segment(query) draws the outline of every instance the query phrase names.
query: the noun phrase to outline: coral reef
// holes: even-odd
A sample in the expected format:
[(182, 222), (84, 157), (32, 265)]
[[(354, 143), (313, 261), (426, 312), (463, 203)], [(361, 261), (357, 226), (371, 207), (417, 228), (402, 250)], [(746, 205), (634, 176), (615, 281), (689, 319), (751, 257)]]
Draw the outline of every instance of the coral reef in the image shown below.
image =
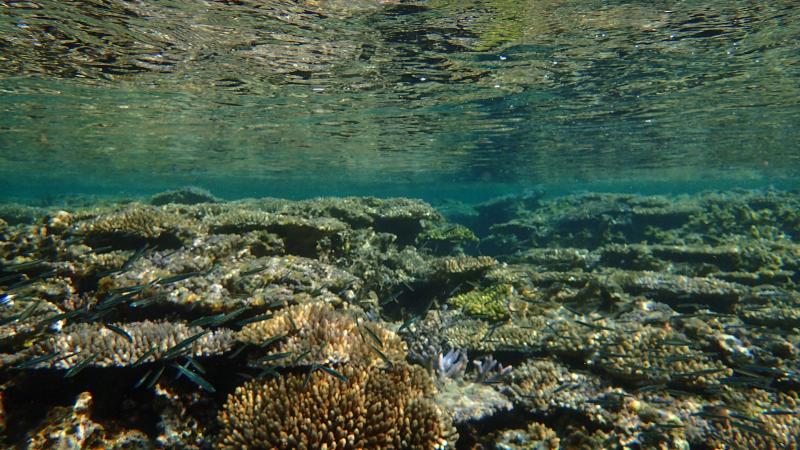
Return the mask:
[(351, 363), (360, 367), (366, 367), (385, 362), (400, 362), (406, 358), (406, 345), (395, 333), (384, 328), (379, 324), (357, 319), (362, 315), (357, 307), (350, 307), (340, 311), (328, 303), (312, 302), (285, 308), (269, 319), (244, 326), (236, 335), (237, 340), (257, 346), (261, 346), (280, 337), (270, 348), (267, 355), (284, 355), (295, 364), (334, 364)]
[(84, 449), (97, 448), (119, 450), (127, 449), (146, 450), (155, 448), (145, 433), (137, 430), (127, 430), (115, 433), (108, 430), (91, 418), (92, 410), (92, 395), (88, 392), (83, 392), (78, 397), (71, 408), (63, 407), (52, 410), (39, 429), (32, 431), (26, 448), (31, 450), (60, 449)]
[(215, 203), (219, 201), (212, 193), (204, 189), (192, 186), (182, 188), (158, 193), (150, 197), (150, 204), (156, 206), (160, 206), (168, 204), (180, 204), (193, 205), (203, 203)]
[(618, 194), (580, 194), (550, 198), (539, 192), (497, 199), (473, 206), (448, 203), (445, 217), (428, 203), (410, 199), (328, 198), (294, 201), (268, 198), (221, 202), (206, 193), (180, 190), (149, 198), (114, 203), (82, 202), (51, 209), (4, 204), (0, 216), (0, 445), (17, 448), (209, 448), (312, 448), (320, 442), (337, 448), (798, 448), (800, 377), (800, 297), (795, 286), (800, 282), (799, 201), (796, 193), (769, 191), (710, 192), (673, 197)]
[(401, 365), (387, 371), (379, 369), (364, 370), (347, 366), (341, 369), (342, 380), (320, 371), (312, 373), (306, 384), (306, 374), (289, 374), (276, 379), (252, 381), (238, 388), (229, 397), (220, 414), (221, 432), (220, 449), (319, 448), (364, 448), (387, 449), (391, 448), (424, 449), (446, 448), (452, 431), (442, 411), (427, 397), (433, 392), (433, 387), (422, 369)]
[(451, 305), (462, 310), (469, 315), (482, 318), (493, 322), (507, 319), (509, 315), (509, 297), (512, 295), (513, 287), (509, 285), (496, 285), (487, 288), (468, 292), (451, 298), (447, 301)]
[(128, 366), (138, 362), (143, 363), (157, 361), (179, 344), (193, 337), (198, 337), (186, 347), (186, 353), (192, 356), (205, 356), (222, 354), (234, 345), (232, 331), (225, 329), (212, 331), (178, 322), (145, 322), (117, 323), (110, 326), (99, 323), (79, 323), (65, 327), (63, 331), (43, 340), (38, 341), (28, 350), (17, 353), (18, 357), (34, 359), (56, 354), (60, 355), (32, 365), (30, 367), (69, 369), (91, 358), (90, 366), (106, 367), (115, 366)]

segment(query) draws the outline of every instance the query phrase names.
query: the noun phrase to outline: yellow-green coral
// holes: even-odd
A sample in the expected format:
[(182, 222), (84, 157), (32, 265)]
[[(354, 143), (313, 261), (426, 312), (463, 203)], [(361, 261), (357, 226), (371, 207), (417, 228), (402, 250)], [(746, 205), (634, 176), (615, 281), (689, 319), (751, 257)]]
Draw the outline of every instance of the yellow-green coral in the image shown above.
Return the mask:
[(483, 318), (493, 321), (499, 321), (507, 319), (509, 315), (508, 303), (513, 295), (513, 286), (506, 284), (499, 284), (484, 289), (471, 291), (451, 298), (448, 302), (453, 306), (461, 309), (469, 315)]
[(461, 243), (476, 242), (480, 241), (477, 236), (468, 228), (457, 224), (455, 225), (443, 226), (427, 229), (418, 235), (417, 239), (418, 243), (433, 242)]

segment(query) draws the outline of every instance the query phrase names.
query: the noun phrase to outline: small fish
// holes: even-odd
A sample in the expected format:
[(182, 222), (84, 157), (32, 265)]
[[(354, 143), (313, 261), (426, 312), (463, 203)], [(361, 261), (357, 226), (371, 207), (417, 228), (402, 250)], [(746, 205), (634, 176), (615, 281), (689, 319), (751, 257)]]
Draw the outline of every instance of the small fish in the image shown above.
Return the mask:
[(126, 331), (120, 327), (115, 325), (106, 323), (104, 326), (113, 332), (117, 334), (125, 339), (130, 343), (132, 344), (133, 343), (133, 339), (131, 335)]
[(288, 365), (290, 366), (294, 366), (298, 365), (298, 362), (304, 358), (306, 356), (311, 353), (310, 349), (299, 354), (293, 359), (291, 364)]
[(269, 375), (273, 377), (274, 378), (279, 378), (280, 374), (275, 370), (275, 366), (267, 366), (263, 368), (262, 369), (256, 377), (261, 378), (265, 375)]
[(347, 382), (348, 378), (344, 375), (337, 371), (333, 369), (323, 365), (322, 365), (318, 367), (326, 373), (340, 380), (340, 381)]
[(313, 364), (310, 369), (304, 380), (302, 385), (303, 389), (305, 389), (310, 381), (313, 374), (318, 368), (318, 364)]
[(88, 256), (86, 255), (95, 254), (100, 254), (108, 252), (113, 250), (113, 246), (104, 246), (100, 247), (94, 248), (83, 253), (77, 256), (79, 257)]
[(22, 274), (16, 273), (15, 273), (1, 277), (0, 278), (0, 284), (5, 283), (9, 281), (17, 281), (21, 278), (25, 278)]
[(362, 324), (362, 327), (367, 333), (373, 341), (377, 344), (379, 348), (383, 348), (383, 342), (371, 328), (365, 324)]
[(260, 364), (266, 362), (270, 362), (286, 358), (292, 355), (292, 352), (283, 352), (264, 356), (258, 359), (253, 363)]
[(388, 368), (392, 368), (393, 364), (389, 358), (380, 350), (372, 344), (369, 344), (370, 348), (376, 353), (387, 366)]
[(579, 324), (586, 327), (599, 331), (615, 331), (615, 330), (611, 328), (590, 323), (575, 319), (574, 321)]
[(189, 346), (196, 341), (211, 332), (209, 330), (205, 330), (183, 340), (177, 344), (166, 351), (164, 355), (163, 354), (164, 359), (170, 359), (174, 357), (178, 356)]
[(220, 326), (224, 324), (233, 320), (245, 312), (250, 308), (247, 307), (241, 307), (222, 316), (222, 317), (215, 321), (210, 325), (214, 326)]
[(552, 391), (552, 394), (555, 394), (561, 392), (565, 390), (570, 389), (577, 387), (579, 387), (579, 385), (575, 383), (564, 383)]
[(692, 361), (697, 358), (695, 357), (697, 356), (687, 355), (677, 355), (673, 356), (670, 356), (666, 358), (665, 357), (665, 362), (670, 363), (681, 362)]
[(730, 414), (729, 415), (734, 418), (747, 421), (753, 423), (761, 425), (765, 423), (759, 419), (748, 416), (744, 414), (732, 411), (728, 413)]
[(149, 357), (153, 355), (154, 355), (158, 348), (157, 344), (153, 346), (139, 357), (132, 365), (132, 367), (135, 367), (143, 363)]
[(703, 411), (699, 411), (701, 412), (692, 413), (691, 416), (704, 418), (710, 420), (717, 420), (726, 421), (730, 420), (731, 416), (724, 414), (716, 414)]
[(143, 284), (124, 286), (116, 288), (109, 290), (109, 293), (116, 294), (120, 294), (137, 293), (142, 291), (148, 288), (153, 286), (153, 283), (147, 283)]
[(402, 290), (391, 294), (384, 299), (379, 302), (380, 307), (381, 306), (385, 306), (396, 301), (403, 292)]
[(197, 385), (201, 387), (204, 391), (212, 393), (217, 392), (211, 384), (202, 377), (196, 373), (182, 366), (177, 364), (173, 364), (172, 367), (176, 368), (180, 373), (184, 375), (193, 382)]
[(189, 323), (188, 326), (193, 327), (200, 326), (204, 326), (212, 324), (218, 321), (224, 317), (226, 313), (221, 313), (217, 314), (201, 317)]
[(180, 274), (179, 274), (157, 279), (154, 283), (162, 286), (172, 284), (191, 278), (198, 276), (204, 273), (203, 271), (194, 271)]
[(137, 293), (137, 291), (131, 291), (129, 292), (119, 293), (115, 293), (107, 297), (100, 302), (94, 309), (101, 311), (110, 309), (119, 305), (127, 302), (133, 298)]
[(762, 414), (767, 415), (800, 415), (800, 410), (789, 410), (777, 409), (773, 409), (771, 410), (766, 410), (762, 412)]
[(0, 263), (0, 271), (5, 272), (9, 272), (18, 271), (26, 269), (37, 266), (48, 261), (45, 259), (37, 259), (31, 261), (13, 264), (4, 264)]
[(20, 281), (12, 285), (7, 288), (7, 292), (11, 293), (20, 290), (37, 282), (51, 277), (57, 274), (57, 270), (53, 269), (54, 270), (47, 271), (25, 280)]
[(299, 328), (292, 317), (290, 315), (285, 316), (287, 317), (292, 327), (292, 331), (295, 332), (299, 331)]
[(85, 313), (86, 311), (84, 308), (74, 310), (56, 314), (40, 321), (37, 325), (40, 326), (46, 326), (61, 320), (65, 320), (73, 318)]
[(236, 322), (236, 325), (241, 326), (262, 321), (271, 319), (274, 315), (271, 313), (264, 314), (255, 316), (248, 318), (243, 319)]
[(504, 323), (494, 323), (484, 335), (481, 339), (481, 341), (488, 341), (500, 327), (501, 327), (506, 324)]
[(161, 299), (161, 296), (157, 295), (153, 295), (153, 296), (138, 300), (131, 303), (130, 304), (131, 307), (136, 308), (145, 307)]
[(419, 315), (413, 315), (402, 324), (398, 330), (398, 333), (404, 331), (402, 330), (407, 329), (418, 320), (422, 317)]
[(276, 342), (287, 337), (287, 335), (278, 335), (270, 338), (260, 343), (259, 342), (259, 347), (263, 348), (268, 346), (275, 342)]
[(24, 310), (24, 311), (20, 313), (16, 320), (20, 322), (24, 321), (34, 314), (38, 310), (42, 303), (37, 301), (31, 303), (31, 305)]
[(718, 369), (707, 369), (688, 372), (682, 372), (673, 374), (673, 377), (678, 378), (692, 378), (710, 374), (718, 373), (726, 371), (728, 369), (722, 368)]
[(134, 389), (137, 389), (144, 384), (145, 380), (150, 376), (153, 371), (153, 369), (149, 369), (134, 385)]
[(194, 358), (188, 356), (187, 360), (187, 364), (191, 364), (195, 369), (202, 374), (206, 374), (207, 372), (205, 368)]
[[(758, 372), (763, 373), (780, 376), (784, 376), (785, 374), (783, 370), (777, 368), (771, 367), (755, 364), (744, 364), (740, 365), (741, 369), (747, 370), (758, 373)], [(740, 368), (736, 367), (734, 370), (740, 371)]]
[(151, 389), (157, 382), (160, 379), (166, 368), (166, 366), (161, 366), (154, 374), (150, 380), (145, 386), (147, 389)]
[(680, 429), (685, 428), (685, 425), (681, 424), (669, 423), (655, 423), (655, 427), (668, 430)]
[(13, 367), (17, 369), (21, 369), (33, 367), (50, 360), (56, 358), (60, 353), (59, 351), (55, 351), (55, 352), (48, 354), (32, 358), (21, 362)]
[(654, 384), (652, 385), (648, 385), (642, 386), (636, 389), (635, 392), (639, 393), (643, 393), (657, 391), (664, 389), (667, 386), (664, 384)]
[(257, 274), (265, 270), (270, 266), (264, 266), (257, 268), (248, 270), (240, 273), (238, 277), (246, 277), (252, 275)]
[(658, 342), (658, 345), (665, 346), (688, 346), (690, 347), (694, 345), (694, 343), (690, 341), (681, 339), (663, 339)]
[(453, 297), (455, 294), (461, 287), (463, 283), (460, 283), (454, 287), (447, 295), (447, 298)]
[(131, 269), (132, 266), (141, 258), (146, 254), (149, 249), (149, 245), (145, 243), (145, 245), (132, 254), (123, 264), (120, 270), (121, 272), (125, 272)]
[(757, 434), (770, 439), (777, 442), (778, 440), (777, 436), (774, 435), (758, 427), (747, 424), (739, 421), (731, 420), (730, 424), (738, 428), (749, 432), (755, 434)]
[(770, 380), (762, 377), (738, 376), (731, 376), (719, 379), (719, 382), (723, 384), (731, 385), (750, 386), (762, 388), (767, 386), (770, 382)]
[(236, 350), (230, 355), (229, 354), (228, 359), (234, 359), (238, 356), (247, 348), (249, 344), (245, 343), (244, 343)]
[(93, 354), (88, 357), (76, 365), (69, 369), (65, 375), (65, 378), (70, 378), (76, 375), (81, 371), (92, 363), (100, 355), (96, 354)]

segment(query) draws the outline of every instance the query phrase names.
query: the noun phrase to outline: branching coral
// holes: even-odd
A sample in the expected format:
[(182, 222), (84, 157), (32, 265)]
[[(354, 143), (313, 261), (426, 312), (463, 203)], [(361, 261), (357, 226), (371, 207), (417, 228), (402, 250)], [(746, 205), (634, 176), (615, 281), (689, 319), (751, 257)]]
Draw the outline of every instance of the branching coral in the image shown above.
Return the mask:
[(217, 447), (221, 450), (258, 449), (360, 448), (383, 449), (432, 449), (446, 446), (452, 431), (446, 416), (425, 397), (432, 393), (433, 387), (424, 369), (403, 365), (398, 365), (387, 372), (376, 368), (365, 370), (350, 366), (340, 369), (347, 381), (340, 380), (321, 371), (313, 372), (306, 385), (306, 375), (294, 373), (266, 380), (254, 380), (238, 388), (229, 397), (219, 416), (222, 426), (221, 439)]

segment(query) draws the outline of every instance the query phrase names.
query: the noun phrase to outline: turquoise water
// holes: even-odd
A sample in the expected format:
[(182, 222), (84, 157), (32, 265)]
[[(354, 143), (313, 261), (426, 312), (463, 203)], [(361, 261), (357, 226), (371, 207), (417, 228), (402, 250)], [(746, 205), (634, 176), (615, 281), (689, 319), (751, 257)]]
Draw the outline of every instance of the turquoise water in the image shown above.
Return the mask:
[(69, 193), (104, 194), (147, 194), (184, 185), (202, 186), (229, 198), (256, 195), (303, 197), (327, 194), (374, 194), (424, 196), (444, 188), (452, 192), (515, 191), (532, 186), (614, 186), (629, 190), (654, 181), (678, 191), (696, 184), (761, 186), (792, 181), (799, 169), (800, 11), (793, 2), (602, 2), (592, 1), (386, 2), (190, 1), (143, 3), (115, 2), (10, 1), (0, 11), (0, 179), (0, 190), (9, 197), (53, 197)]
[(660, 449), (800, 449), (800, 4), (790, 1), (404, 0), (0, 0), (0, 449), (284, 450), (334, 448), (403, 450)]

